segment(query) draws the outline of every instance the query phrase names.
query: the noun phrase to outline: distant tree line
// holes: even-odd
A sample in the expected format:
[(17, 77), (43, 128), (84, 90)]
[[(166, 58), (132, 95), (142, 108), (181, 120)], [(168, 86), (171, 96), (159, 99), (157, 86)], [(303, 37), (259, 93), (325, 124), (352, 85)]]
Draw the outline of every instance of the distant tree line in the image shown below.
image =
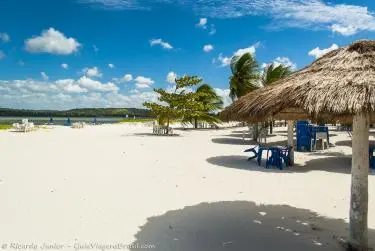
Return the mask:
[(73, 109), (64, 111), (54, 110), (36, 110), (18, 109), (0, 108), (0, 116), (30, 117), (127, 117), (125, 116), (134, 117), (132, 116), (147, 118), (152, 116), (150, 111), (146, 109), (128, 108), (89, 108)]

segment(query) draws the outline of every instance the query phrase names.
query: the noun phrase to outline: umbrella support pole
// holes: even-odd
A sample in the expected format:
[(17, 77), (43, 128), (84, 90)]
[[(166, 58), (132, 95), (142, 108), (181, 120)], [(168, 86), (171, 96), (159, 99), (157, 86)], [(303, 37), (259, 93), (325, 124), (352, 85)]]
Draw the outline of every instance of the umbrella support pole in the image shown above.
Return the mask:
[(353, 118), (353, 124), (352, 147), (353, 151), (352, 156), (351, 181), (350, 217), (350, 244), (354, 251), (355, 250), (363, 251), (368, 250), (368, 183), (369, 161), (369, 118), (368, 114), (356, 114)]
[(291, 147), (289, 159), (290, 159), (290, 161), (289, 165), (293, 165), (294, 163), (294, 133), (293, 129), (294, 125), (294, 121), (290, 120), (288, 120), (287, 127), (288, 125), (288, 130), (287, 128), (288, 134), (288, 147)]

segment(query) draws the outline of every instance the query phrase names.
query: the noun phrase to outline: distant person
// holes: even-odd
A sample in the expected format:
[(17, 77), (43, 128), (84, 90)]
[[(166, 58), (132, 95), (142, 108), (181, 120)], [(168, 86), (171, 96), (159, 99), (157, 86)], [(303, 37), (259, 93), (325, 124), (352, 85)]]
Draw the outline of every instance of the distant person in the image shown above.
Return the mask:
[(53, 118), (51, 116), (49, 122), (51, 124), (53, 124)]

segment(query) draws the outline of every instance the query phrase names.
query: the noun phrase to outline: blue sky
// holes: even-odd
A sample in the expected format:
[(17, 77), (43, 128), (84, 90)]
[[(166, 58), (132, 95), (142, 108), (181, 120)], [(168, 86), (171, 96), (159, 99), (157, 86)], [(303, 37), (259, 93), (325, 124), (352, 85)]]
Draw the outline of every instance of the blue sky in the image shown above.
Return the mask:
[(141, 107), (143, 102), (157, 99), (152, 89), (156, 87), (171, 88), (174, 76), (197, 75), (216, 88), (217, 92), (229, 103), (228, 92), (228, 79), (230, 75), (228, 63), (233, 55), (248, 52), (253, 53), (260, 65), (273, 62), (287, 64), (296, 69), (302, 68), (331, 49), (346, 45), (358, 39), (375, 39), (375, 3), (369, 0), (358, 1), (286, 0), (116, 0), (1, 0), (0, 5), (0, 107), (43, 109), (65, 109), (77, 107)]

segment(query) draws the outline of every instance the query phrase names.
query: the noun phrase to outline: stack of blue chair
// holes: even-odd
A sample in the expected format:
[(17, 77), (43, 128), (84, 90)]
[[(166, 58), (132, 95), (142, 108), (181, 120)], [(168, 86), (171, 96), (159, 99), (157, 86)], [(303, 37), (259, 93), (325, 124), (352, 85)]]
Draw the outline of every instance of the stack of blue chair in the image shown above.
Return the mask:
[(371, 169), (375, 169), (375, 158), (374, 153), (375, 149), (375, 145), (370, 145), (369, 148), (369, 165)]
[(311, 126), (310, 126), (308, 121), (297, 121), (296, 127), (297, 139), (297, 151), (311, 151), (312, 149), (311, 141), (312, 139)]

